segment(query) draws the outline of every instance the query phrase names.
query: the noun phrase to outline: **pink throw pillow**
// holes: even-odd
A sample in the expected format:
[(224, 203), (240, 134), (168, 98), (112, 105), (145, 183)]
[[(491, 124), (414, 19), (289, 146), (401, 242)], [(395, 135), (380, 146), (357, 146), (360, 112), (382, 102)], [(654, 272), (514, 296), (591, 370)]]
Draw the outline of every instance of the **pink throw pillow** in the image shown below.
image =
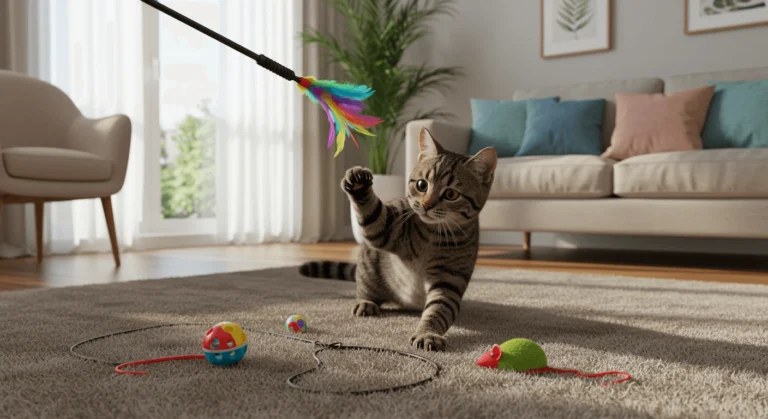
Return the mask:
[(620, 160), (639, 155), (675, 151), (684, 151), (702, 149), (702, 133), (715, 85), (672, 93), (668, 95), (661, 93), (652, 94), (616, 93), (616, 124), (611, 139), (611, 144), (601, 156), (616, 160)]

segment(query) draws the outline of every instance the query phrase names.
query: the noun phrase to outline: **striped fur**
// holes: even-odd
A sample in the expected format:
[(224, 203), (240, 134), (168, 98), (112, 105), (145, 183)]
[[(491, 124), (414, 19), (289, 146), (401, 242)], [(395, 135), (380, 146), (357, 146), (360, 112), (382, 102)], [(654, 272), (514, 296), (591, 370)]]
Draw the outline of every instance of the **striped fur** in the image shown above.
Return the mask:
[(479, 228), (478, 217), (485, 203), (491, 186), (496, 165), (496, 152), (490, 148), (482, 150), (473, 157), (444, 150), (425, 128), (420, 136), (420, 150), (419, 161), (411, 173), (406, 192), (406, 198), (384, 203), (373, 192), (373, 175), (367, 168), (355, 167), (348, 170), (341, 184), (354, 206), (364, 240), (356, 269), (345, 267), (343, 275), (339, 274), (340, 268), (331, 262), (313, 262), (301, 266), (302, 274), (315, 277), (355, 277), (358, 298), (352, 312), (357, 316), (376, 316), (382, 303), (391, 303), (423, 312), (410, 342), (416, 347), (428, 350), (442, 350), (447, 342), (444, 336), (459, 315), (462, 299), (474, 270), (479, 244)]
[(355, 281), (356, 264), (343, 262), (325, 261), (312, 261), (304, 264), (300, 266), (300, 273), (305, 276), (316, 278), (333, 279), (348, 281)]

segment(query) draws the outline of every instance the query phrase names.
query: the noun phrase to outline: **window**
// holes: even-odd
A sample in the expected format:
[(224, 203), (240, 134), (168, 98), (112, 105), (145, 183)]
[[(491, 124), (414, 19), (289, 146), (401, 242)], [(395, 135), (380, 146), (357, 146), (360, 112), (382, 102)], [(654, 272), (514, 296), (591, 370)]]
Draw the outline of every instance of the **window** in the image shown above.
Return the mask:
[[(218, 105), (220, 60), (219, 56), (223, 45), (173, 18), (149, 8), (144, 8), (144, 45), (146, 63), (152, 74), (145, 89), (146, 142), (145, 147), (145, 202), (142, 229), (145, 234), (214, 234), (216, 225), (216, 110)], [(221, 0), (165, 0), (164, 4), (215, 31), (220, 32)]]

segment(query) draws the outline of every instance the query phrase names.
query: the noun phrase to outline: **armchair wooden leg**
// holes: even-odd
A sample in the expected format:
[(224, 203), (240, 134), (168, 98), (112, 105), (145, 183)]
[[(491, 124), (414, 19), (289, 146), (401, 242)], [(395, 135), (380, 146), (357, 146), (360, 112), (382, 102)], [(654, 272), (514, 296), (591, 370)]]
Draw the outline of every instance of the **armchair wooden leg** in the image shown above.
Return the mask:
[(102, 197), (101, 200), (106, 221), (110, 239), (113, 256), (116, 264), (116, 268), (120, 266), (120, 259), (118, 243), (117, 244), (116, 230), (113, 213), (111, 201), (111, 197)]
[(35, 216), (36, 236), (37, 262), (41, 263), (43, 259), (43, 233), (44, 229), (43, 225), (44, 217), (44, 201), (34, 201)]
[(531, 232), (523, 232), (523, 242), (522, 247), (523, 245), (523, 251), (527, 252), (530, 250)]

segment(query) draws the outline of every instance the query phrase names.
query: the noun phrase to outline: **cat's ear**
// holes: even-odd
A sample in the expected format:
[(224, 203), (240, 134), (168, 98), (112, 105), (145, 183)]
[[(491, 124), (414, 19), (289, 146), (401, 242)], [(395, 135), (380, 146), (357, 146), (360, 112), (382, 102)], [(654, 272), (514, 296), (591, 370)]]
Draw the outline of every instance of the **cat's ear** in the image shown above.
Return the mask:
[(466, 166), (471, 170), (481, 177), (483, 183), (485, 184), (489, 183), (493, 178), (497, 164), (497, 154), (494, 148), (490, 147), (486, 147), (478, 152), (467, 161)]
[(418, 161), (421, 161), (426, 158), (434, 157), (444, 152), (443, 147), (436, 141), (432, 135), (426, 128), (422, 128), (419, 135), (419, 145), (420, 153), (419, 151)]

